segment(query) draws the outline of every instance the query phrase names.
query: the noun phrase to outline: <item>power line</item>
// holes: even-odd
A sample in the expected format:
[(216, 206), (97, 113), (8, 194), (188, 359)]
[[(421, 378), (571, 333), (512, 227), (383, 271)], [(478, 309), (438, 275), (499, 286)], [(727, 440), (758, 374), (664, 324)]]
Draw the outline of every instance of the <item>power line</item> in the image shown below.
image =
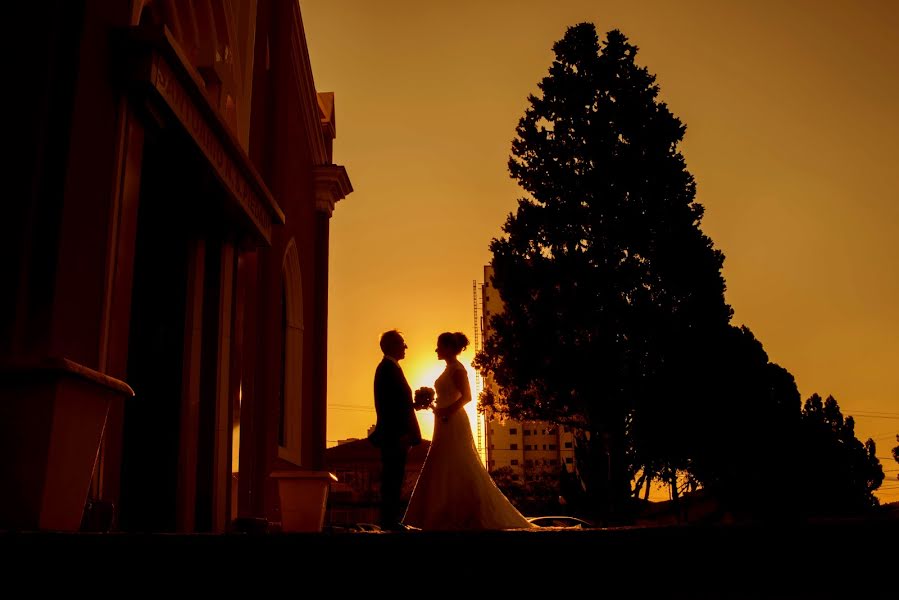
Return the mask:
[(355, 406), (337, 406), (329, 405), (328, 408), (335, 410), (353, 411), (360, 412), (366, 412), (371, 413), (376, 412), (374, 408), (368, 408)]
[(894, 416), (876, 415), (866, 414), (855, 413), (848, 415), (854, 418), (875, 418), (884, 419), (899, 420), (899, 416)]
[(856, 408), (852, 409), (850, 408), (846, 408), (842, 411), (847, 414), (852, 412), (869, 413), (885, 414), (890, 415), (899, 416), (899, 412), (895, 411), (886, 411), (875, 409)]

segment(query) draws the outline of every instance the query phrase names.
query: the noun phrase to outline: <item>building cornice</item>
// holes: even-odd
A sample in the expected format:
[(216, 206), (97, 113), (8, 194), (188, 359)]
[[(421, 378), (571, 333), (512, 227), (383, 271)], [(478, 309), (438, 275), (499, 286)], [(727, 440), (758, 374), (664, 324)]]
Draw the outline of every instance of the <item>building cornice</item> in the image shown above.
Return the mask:
[(314, 83), (300, 10), (299, 2), (290, 2), (291, 17), (290, 38), (290, 58), (300, 102), (299, 107), (302, 112), (303, 128), (313, 164), (318, 165), (325, 165), (331, 162), (331, 157), (323, 135), (319, 103)]
[(321, 165), (312, 168), (315, 199), (315, 207), (317, 211), (325, 213), (328, 217), (332, 216), (336, 203), (351, 193), (353, 189), (345, 168), (340, 165)]

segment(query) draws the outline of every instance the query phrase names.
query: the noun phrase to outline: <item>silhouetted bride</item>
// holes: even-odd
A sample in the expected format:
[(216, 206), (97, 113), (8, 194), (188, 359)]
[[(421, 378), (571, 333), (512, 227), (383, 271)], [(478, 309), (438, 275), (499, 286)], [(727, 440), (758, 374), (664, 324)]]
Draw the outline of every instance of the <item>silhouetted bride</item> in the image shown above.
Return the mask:
[(446, 361), (447, 367), (435, 382), (436, 394), (435, 423), (432, 443), (411, 497), (403, 522), (407, 525), (427, 530), (472, 530), (529, 528), (533, 527), (509, 501), (497, 487), (483, 465), (475, 447), (468, 417), (463, 407), (472, 399), (466, 368), (456, 358), (468, 345), (468, 338), (460, 332), (444, 332), (438, 338), (436, 351), (438, 359)]

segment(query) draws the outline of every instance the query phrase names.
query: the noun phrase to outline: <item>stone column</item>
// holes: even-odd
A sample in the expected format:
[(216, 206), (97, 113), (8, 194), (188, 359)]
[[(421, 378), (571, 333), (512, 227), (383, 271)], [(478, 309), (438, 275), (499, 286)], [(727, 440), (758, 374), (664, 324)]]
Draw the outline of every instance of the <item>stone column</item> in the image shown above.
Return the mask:
[(330, 220), (337, 202), (353, 191), (344, 166), (324, 165), (313, 168), (313, 181), (315, 197), (316, 219), (315, 229), (314, 286), (315, 291), (314, 308), (313, 345), (314, 366), (313, 370), (314, 392), (309, 422), (304, 426), (303, 439), (309, 441), (303, 445), (309, 459), (303, 463), (315, 469), (322, 469), (324, 465), (324, 451), (326, 447), (327, 417), (327, 346), (329, 235)]

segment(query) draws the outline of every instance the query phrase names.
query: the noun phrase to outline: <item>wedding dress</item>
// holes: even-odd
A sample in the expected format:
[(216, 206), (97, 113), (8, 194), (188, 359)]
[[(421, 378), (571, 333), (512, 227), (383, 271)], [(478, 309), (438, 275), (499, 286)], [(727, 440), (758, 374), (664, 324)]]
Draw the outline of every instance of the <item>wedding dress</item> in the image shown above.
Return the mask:
[[(404, 524), (426, 530), (484, 530), (534, 528), (497, 487), (482, 463), (475, 446), (467, 413), (462, 409), (458, 409), (444, 421), (440, 418), (435, 418), (433, 439), (403, 520)], [(435, 382), (437, 408), (445, 408), (463, 397), (472, 398), (464, 366), (457, 362), (451, 362)], [(457, 389), (452, 373), (460, 369), (464, 375), (464, 389)]]

